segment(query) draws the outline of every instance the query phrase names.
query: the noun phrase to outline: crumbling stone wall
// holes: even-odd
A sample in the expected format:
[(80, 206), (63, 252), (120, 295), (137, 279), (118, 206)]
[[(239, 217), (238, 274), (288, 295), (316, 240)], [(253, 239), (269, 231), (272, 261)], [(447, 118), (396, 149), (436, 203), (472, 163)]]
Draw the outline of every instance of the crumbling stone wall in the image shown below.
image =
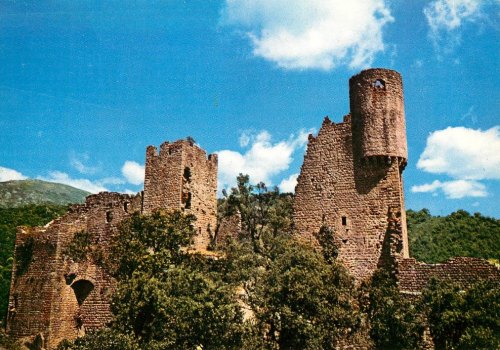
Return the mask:
[[(367, 278), (390, 257), (390, 252), (384, 254), (383, 245), (389, 238), (387, 233), (390, 219), (393, 215), (400, 218), (402, 233), (401, 255), (408, 257), (405, 210), (404, 206), (402, 172), (406, 164), (406, 144), (401, 76), (396, 72), (383, 69), (370, 69), (350, 79), (351, 114), (344, 117), (343, 122), (336, 124), (326, 117), (316, 138), (310, 134), (306, 152), (296, 188), (296, 194), (294, 202), (294, 221), (296, 232), (300, 239), (314, 245), (319, 245), (316, 236), (322, 226), (326, 225), (332, 230), (339, 249), (338, 257), (358, 280)], [(383, 81), (383, 87), (377, 85), (377, 81)]]
[(424, 289), (431, 278), (450, 281), (466, 287), (477, 281), (484, 280), (491, 280), (500, 283), (500, 269), (483, 259), (467, 257), (454, 257), (443, 263), (434, 264), (430, 264), (419, 262), (412, 258), (400, 259), (397, 264), (396, 274), (399, 288), (402, 293), (409, 294), (418, 294)]
[[(72, 339), (86, 331), (103, 327), (110, 319), (110, 298), (115, 286), (115, 281), (100, 264), (99, 257), (108, 253), (109, 244), (113, 236), (118, 234), (118, 224), (132, 213), (141, 210), (142, 199), (140, 195), (134, 196), (115, 193), (102, 193), (87, 197), (85, 204), (73, 206), (66, 214), (43, 227), (19, 227), (16, 239), (7, 329), (14, 338), (28, 338), (39, 333), (43, 335), (47, 346), (53, 349), (63, 338)], [(77, 232), (88, 232), (89, 241), (88, 254), (80, 261), (75, 261), (68, 252), (68, 248), (73, 241)], [(27, 243), (32, 246), (30, 255), (25, 253)]]
[(240, 233), (242, 229), (242, 221), (241, 214), (238, 209), (234, 214), (221, 218), (219, 225), (217, 229), (216, 240), (217, 245), (223, 246), (228, 240), (232, 239), (236, 239)]
[(161, 145), (159, 154), (155, 146), (148, 146), (146, 154), (146, 166), (144, 188), (144, 213), (150, 213), (157, 209), (166, 209), (179, 210), (195, 215), (197, 219), (195, 225), (197, 233), (194, 240), (194, 249), (205, 250), (210, 243), (210, 235), (215, 233), (217, 204), (216, 194), (217, 188), (217, 166), (218, 162), (217, 155), (212, 154), (207, 157), (206, 152), (193, 143), (186, 140), (180, 140), (173, 143), (166, 142)]
[[(109, 252), (110, 244), (118, 233), (118, 224), (135, 212), (148, 214), (158, 209), (179, 210), (195, 215), (197, 219), (195, 225), (198, 233), (195, 237), (194, 249), (205, 250), (210, 242), (210, 230), (215, 231), (216, 221), (217, 155), (206, 156), (206, 152), (189, 141), (182, 140), (172, 143), (165, 142), (161, 145), (159, 154), (154, 146), (147, 147), (145, 186), (144, 192), (135, 196), (105, 192), (87, 197), (84, 205), (75, 205), (63, 216), (42, 227), (19, 227), (16, 238), (14, 268), (12, 276), (7, 330), (14, 338), (32, 340), (38, 335), (49, 349), (54, 348), (62, 339), (73, 339), (86, 331), (104, 327), (111, 319), (110, 302), (117, 283), (109, 274), (102, 262)], [(86, 232), (85, 237), (88, 241), (84, 258), (71, 256), (70, 248), (81, 232)]]

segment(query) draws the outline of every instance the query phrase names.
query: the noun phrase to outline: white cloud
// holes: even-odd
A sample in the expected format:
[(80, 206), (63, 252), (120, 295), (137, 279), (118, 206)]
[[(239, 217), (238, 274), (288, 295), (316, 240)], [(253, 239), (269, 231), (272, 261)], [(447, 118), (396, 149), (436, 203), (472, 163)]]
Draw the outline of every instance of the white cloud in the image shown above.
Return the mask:
[(25, 176), (21, 173), (13, 169), (6, 168), (0, 166), (0, 182), (8, 181), (13, 180), (23, 180), (27, 178), (26, 176)]
[(90, 157), (87, 153), (80, 154), (74, 153), (76, 152), (71, 152), (70, 155), (70, 165), (75, 169), (81, 173), (84, 174), (95, 174), (99, 169), (99, 167), (91, 166), (84, 164), (89, 161)]
[(438, 190), (442, 191), (447, 198), (454, 199), (458, 199), (466, 197), (486, 197), (487, 195), (486, 187), (482, 184), (476, 181), (470, 180), (458, 180), (448, 181), (442, 182), (438, 180), (431, 182), (433, 183), (414, 186), (412, 186), (411, 191), (415, 193), (431, 193), (436, 194)]
[(385, 51), (382, 36), (383, 27), (394, 20), (384, 0), (332, 0), (328, 1), (320, 0), (226, 0), (226, 5), (223, 11), (223, 23), (242, 27), (253, 44), (253, 54), (276, 63), (279, 67), (287, 69), (316, 69), (329, 70), (341, 64), (348, 64), (352, 69), (369, 66), (378, 52)]
[(133, 184), (134, 185), (139, 185), (143, 183), (144, 181), (145, 171), (145, 167), (136, 162), (132, 161), (125, 161), (124, 165), (123, 165), (121, 170), (123, 175), (129, 183)]
[(282, 180), (280, 184), (278, 186), (281, 192), (285, 193), (290, 192), (290, 193), (294, 193), (296, 185), (297, 185), (297, 179), (299, 174), (296, 173), (291, 175), (287, 178)]
[(43, 177), (39, 176), (38, 179), (46, 181), (64, 184), (87, 191), (93, 193), (108, 191), (104, 186), (98, 182), (93, 182), (87, 179), (76, 179), (72, 178), (66, 173), (58, 171), (50, 171), (48, 177)]
[(249, 136), (250, 148), (243, 154), (239, 152), (230, 150), (222, 150), (217, 152), (219, 157), (219, 188), (227, 188), (235, 185), (236, 178), (239, 173), (248, 174), (252, 183), (264, 182), (268, 186), (272, 184), (271, 179), (274, 176), (288, 169), (293, 159), (293, 152), (304, 147), (308, 138), (309, 132), (303, 130), (297, 135), (291, 135), (288, 140), (284, 140), (274, 143), (271, 141), (271, 136), (266, 130), (254, 135)]
[[(423, 11), (429, 26), (429, 35), (435, 46), (438, 51), (450, 51), (454, 46), (460, 42), (460, 28), (467, 22), (477, 22), (484, 23), (488, 12), (495, 13), (499, 10), (497, 7), (500, 1), (496, 0), (435, 0), (427, 5)], [(491, 5), (495, 7), (490, 10), (484, 7)], [(480, 21), (477, 19), (483, 19)]]
[(484, 197), (488, 195), (485, 185), (477, 180), (500, 180), (500, 127), (496, 126), (484, 131), (461, 127), (448, 127), (447, 129), (435, 131), (429, 135), (426, 146), (417, 163), (418, 168), (430, 173), (439, 174), (444, 174), (456, 180), (442, 182), (437, 180), (427, 184), (412, 186), (411, 191), (416, 193), (425, 192), (435, 195), (441, 191), (447, 198), (454, 199), (469, 197)]
[(417, 163), (418, 168), (430, 173), (441, 174), (445, 174), (456, 179), (468, 179), (472, 180), (493, 179), (500, 179), (500, 126), (496, 126), (485, 131), (466, 128), (464, 127), (448, 127), (447, 129), (435, 131), (429, 135), (426, 146)]

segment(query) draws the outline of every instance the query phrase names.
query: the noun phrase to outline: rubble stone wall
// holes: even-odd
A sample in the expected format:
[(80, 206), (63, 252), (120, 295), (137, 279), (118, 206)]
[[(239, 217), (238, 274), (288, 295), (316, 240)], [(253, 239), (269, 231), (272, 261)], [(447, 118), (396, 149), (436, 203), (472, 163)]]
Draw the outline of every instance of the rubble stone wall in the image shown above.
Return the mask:
[[(98, 256), (108, 253), (109, 243), (118, 232), (118, 224), (135, 211), (140, 211), (142, 200), (140, 195), (132, 196), (115, 193), (102, 193), (87, 197), (85, 204), (73, 206), (65, 215), (53, 221), (44, 227), (20, 227), (17, 234), (14, 258), (14, 269), (12, 277), (8, 319), (8, 331), (14, 338), (28, 338), (39, 333), (43, 334), (47, 348), (54, 348), (63, 339), (72, 339), (88, 330), (101, 328), (111, 319), (110, 299), (116, 283), (99, 262)], [(86, 257), (81, 261), (74, 261), (68, 249), (76, 234), (83, 231), (87, 232), (91, 243)], [(25, 251), (29, 242), (33, 243), (33, 250), (23, 258), (21, 252)], [(25, 264), (23, 271), (19, 272), (20, 264)]]
[(144, 213), (150, 213), (155, 210), (160, 209), (181, 210), (188, 214), (194, 214), (197, 219), (195, 225), (197, 233), (194, 239), (194, 249), (206, 249), (210, 242), (209, 230), (214, 234), (216, 225), (217, 200), (216, 196), (217, 186), (217, 170), (218, 160), (216, 154), (207, 155), (205, 151), (189, 141), (181, 140), (173, 143), (164, 142), (160, 147), (160, 152), (153, 146), (147, 147), (144, 192)]
[(424, 289), (431, 278), (436, 278), (442, 280), (450, 281), (466, 287), (475, 282), (482, 280), (491, 280), (500, 283), (500, 269), (483, 259), (467, 257), (454, 257), (443, 263), (435, 264), (430, 264), (419, 262), (412, 258), (402, 259), (398, 262), (396, 271), (397, 275), (398, 285), (401, 292), (409, 294), (418, 294)]

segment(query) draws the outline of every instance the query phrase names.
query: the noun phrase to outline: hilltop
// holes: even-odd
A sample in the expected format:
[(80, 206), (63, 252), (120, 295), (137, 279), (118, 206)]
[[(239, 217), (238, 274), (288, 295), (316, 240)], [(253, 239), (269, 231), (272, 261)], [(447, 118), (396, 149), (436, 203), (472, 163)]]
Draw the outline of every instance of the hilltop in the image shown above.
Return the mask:
[(19, 207), (31, 204), (40, 204), (49, 203), (63, 205), (70, 203), (83, 203), (85, 199), (90, 193), (67, 185), (62, 184), (30, 179), (31, 180), (17, 180), (0, 182), (0, 207)]

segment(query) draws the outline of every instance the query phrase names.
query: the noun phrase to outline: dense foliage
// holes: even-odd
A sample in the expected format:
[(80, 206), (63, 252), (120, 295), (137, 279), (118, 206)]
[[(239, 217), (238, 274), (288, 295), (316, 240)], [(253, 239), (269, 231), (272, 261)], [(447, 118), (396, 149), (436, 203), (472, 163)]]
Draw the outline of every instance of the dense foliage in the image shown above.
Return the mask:
[(430, 263), (442, 262), (454, 256), (461, 256), (476, 257), (488, 259), (500, 259), (500, 220), (483, 216), (478, 213), (471, 215), (463, 209), (444, 217), (432, 216), (426, 208), (419, 211), (407, 210), (407, 216), (409, 239), (410, 255), (418, 260)]
[(500, 291), (498, 283), (494, 283), (485, 281), (476, 283), (469, 289), (464, 290), (460, 287), (451, 283), (433, 280), (423, 295), (423, 302), (427, 310), (427, 316), (431, 334), (435, 343), (436, 350), (447, 349), (500, 349)]
[[(362, 303), (365, 309), (368, 319), (370, 327), (370, 337), (373, 341), (376, 349), (405, 349), (409, 350), (421, 348), (424, 329), (424, 324), (423, 313), (421, 309), (421, 303), (417, 300), (412, 300), (400, 294), (393, 277), (384, 270), (379, 270), (374, 275), (370, 284), (367, 289), (368, 296)], [(362, 289), (367, 288), (363, 285)]]
[[(434, 281), (421, 297), (401, 295), (394, 280), (388, 272), (378, 271), (369, 282), (356, 286), (346, 270), (336, 260), (338, 254), (333, 229), (323, 226), (317, 236), (322, 249), (318, 251), (295, 241), (292, 235), (292, 194), (280, 194), (277, 188), (269, 189), (263, 183), (251, 185), (248, 176), (240, 175), (237, 179), (237, 186), (219, 200), (218, 219), (239, 212), (242, 218), (242, 231), (238, 236), (213, 246), (214, 252), (203, 256), (189, 251), (194, 233), (193, 224), (194, 217), (177, 212), (157, 212), (148, 216), (136, 214), (121, 223), (120, 232), (112, 246), (110, 254), (102, 257), (102, 263), (117, 280), (118, 284), (112, 303), (113, 320), (110, 327), (87, 335), (74, 341), (65, 341), (58, 346), (60, 350), (212, 349), (333, 349), (344, 344), (370, 345), (377, 349), (414, 349), (422, 347), (424, 328), (428, 326), (438, 349), (487, 349), (499, 347), (500, 321), (500, 289), (481, 282), (466, 290)], [(444, 218), (432, 217), (426, 209), (416, 212), (408, 210), (408, 221), (413, 255), (419, 260), (438, 261), (456, 255), (492, 257), (498, 243), (498, 220), (460, 211)], [(88, 234), (79, 232), (65, 253), (77, 260), (90, 253)], [(22, 219), (9, 221), (14, 225), (42, 223)], [(0, 343), (7, 347), (14, 346), (9, 338), (0, 334)], [(476, 247), (462, 248), (451, 243), (469, 244), (476, 241)], [(448, 245), (437, 242), (440, 234)], [(415, 241), (416, 237), (425, 241), (420, 246)], [(473, 236), (468, 239), (461, 229)]]
[[(39, 226), (44, 225), (55, 218), (60, 216), (66, 212), (67, 207), (53, 204), (35, 205), (31, 204), (23, 207), (13, 208), (0, 208), (0, 320), (4, 320), (6, 315), (8, 303), (8, 297), (10, 285), (14, 246), (16, 231), (16, 226)], [(24, 258), (29, 258), (29, 255)], [(21, 263), (26, 261), (24, 259)]]

